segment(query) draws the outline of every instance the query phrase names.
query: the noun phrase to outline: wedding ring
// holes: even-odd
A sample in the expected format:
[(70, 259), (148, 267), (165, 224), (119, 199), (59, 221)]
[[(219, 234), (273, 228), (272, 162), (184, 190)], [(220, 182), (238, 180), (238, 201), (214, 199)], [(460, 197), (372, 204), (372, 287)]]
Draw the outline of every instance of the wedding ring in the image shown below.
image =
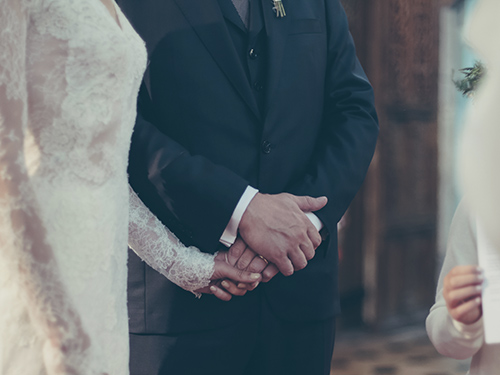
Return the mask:
[(261, 255), (256, 255), (261, 259), (267, 264), (269, 264), (269, 262), (266, 258)]

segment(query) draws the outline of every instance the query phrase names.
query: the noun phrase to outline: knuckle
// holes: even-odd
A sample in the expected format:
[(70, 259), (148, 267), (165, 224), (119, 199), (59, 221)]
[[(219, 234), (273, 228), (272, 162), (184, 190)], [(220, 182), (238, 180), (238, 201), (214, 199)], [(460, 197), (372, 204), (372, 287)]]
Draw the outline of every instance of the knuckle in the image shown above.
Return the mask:
[(237, 250), (233, 250), (231, 255), (237, 258), (240, 258), (242, 255), (243, 254), (243, 250), (241, 249), (235, 249)]
[(242, 255), (243, 250), (240, 246), (236, 245), (234, 245), (230, 247), (229, 252), (234, 256), (238, 256), (238, 257)]
[(282, 265), (288, 261), (288, 252), (284, 250), (280, 250), (280, 251), (274, 258), (266, 258), (274, 263)]
[(289, 230), (288, 232), (290, 237), (291, 237), (294, 239), (299, 239), (302, 232), (302, 231), (299, 226), (300, 225), (293, 225)]
[(241, 276), (242, 271), (246, 269), (247, 265), (246, 267), (245, 262), (240, 259), (241, 260), (238, 260), (235, 266), (239, 271), (240, 272), (239, 275)]
[(322, 241), (321, 235), (318, 232), (317, 235), (314, 236), (314, 244), (315, 248), (319, 247), (321, 245)]
[(248, 267), (248, 271), (254, 273), (258, 272), (262, 270), (262, 267), (260, 267), (257, 265), (253, 263)]
[(295, 267), (295, 271), (298, 271), (304, 269), (306, 266), (306, 264), (302, 263), (300, 264), (299, 264)]
[(308, 239), (307, 235), (304, 230), (301, 229), (303, 228), (299, 228), (297, 229), (297, 233), (296, 235), (298, 239), (299, 239), (301, 243), (306, 241), (307, 237)]

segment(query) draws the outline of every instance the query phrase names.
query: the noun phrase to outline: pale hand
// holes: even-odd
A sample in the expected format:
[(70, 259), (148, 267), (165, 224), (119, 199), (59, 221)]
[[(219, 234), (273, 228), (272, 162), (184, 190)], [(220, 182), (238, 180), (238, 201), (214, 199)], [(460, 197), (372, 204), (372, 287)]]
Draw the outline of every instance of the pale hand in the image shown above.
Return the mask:
[[(278, 268), (273, 264), (262, 258), (245, 243), (241, 237), (238, 237), (234, 244), (230, 248), (228, 254), (228, 260), (229, 264), (235, 266), (236, 268), (262, 274), (262, 282), (268, 282), (279, 272)], [(253, 284), (239, 284), (237, 287), (252, 290), (259, 284), (255, 283)]]
[[(252, 284), (261, 281), (262, 277), (259, 273), (254, 273), (236, 268), (227, 263), (227, 251), (220, 251), (214, 259), (214, 272), (211, 278), (212, 282), (210, 286), (197, 290), (196, 292), (208, 294), (213, 294), (218, 298), (225, 301), (229, 301), (232, 297), (232, 294), (237, 295), (243, 295), (247, 292), (238, 288), (232, 289), (230, 284), (227, 288), (221, 283), (225, 283), (227, 279), (233, 280), (238, 283)], [(225, 290), (220, 285), (224, 286)]]
[(446, 302), (447, 308), (450, 315), (454, 320), (467, 325), (473, 324), (481, 318), (482, 314), (482, 301), (481, 294), (484, 277), (481, 269), (476, 266), (456, 266), (450, 271), (444, 279), (443, 296)]
[(239, 232), (243, 240), (252, 250), (266, 258), (270, 263), (274, 263), (282, 274), (289, 277), (295, 271), (305, 268), (308, 261), (314, 257), (316, 248), (320, 245), (322, 240), (318, 231), (304, 213), (318, 211), (327, 204), (327, 197), (314, 198), (306, 196), (296, 196), (286, 193), (272, 195), (257, 193), (248, 206), (242, 217), (239, 227)]

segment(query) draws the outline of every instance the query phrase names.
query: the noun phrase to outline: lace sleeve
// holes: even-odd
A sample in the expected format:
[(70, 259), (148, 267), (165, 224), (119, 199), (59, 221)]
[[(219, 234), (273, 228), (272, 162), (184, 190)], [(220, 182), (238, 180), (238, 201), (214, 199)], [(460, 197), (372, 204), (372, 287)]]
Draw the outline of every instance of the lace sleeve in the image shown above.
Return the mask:
[(47, 375), (80, 373), (90, 345), (88, 337), (83, 330), (79, 317), (69, 302), (52, 249), (47, 240), (47, 234), (41, 217), (34, 190), (26, 169), (23, 148), (25, 135), (29, 121), (28, 110), (28, 93), (26, 75), (26, 46), (31, 0), (0, 0), (0, 251), (3, 262), (17, 271), (11, 281), (15, 283), (29, 314), (33, 326), (45, 343), (43, 356)]
[(143, 203), (129, 185), (130, 196), (129, 246), (149, 265), (177, 285), (184, 289), (192, 292), (209, 285), (211, 277), (214, 271), (214, 261), (215, 255), (203, 253), (194, 247), (187, 247), (155, 217)]

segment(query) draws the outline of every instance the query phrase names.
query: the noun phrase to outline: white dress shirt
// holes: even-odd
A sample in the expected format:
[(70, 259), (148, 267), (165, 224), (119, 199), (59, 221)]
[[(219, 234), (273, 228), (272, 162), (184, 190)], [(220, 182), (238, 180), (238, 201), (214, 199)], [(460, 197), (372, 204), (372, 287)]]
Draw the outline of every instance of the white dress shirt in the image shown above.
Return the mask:
[[(237, 237), (239, 224), (243, 215), (251, 201), (259, 191), (251, 186), (248, 186), (243, 194), (240, 199), (225, 230), (220, 238), (220, 242), (227, 247), (229, 247), (235, 242)], [(316, 228), (319, 232), (323, 228), (323, 224), (319, 218), (312, 212), (308, 212), (306, 215)]]

